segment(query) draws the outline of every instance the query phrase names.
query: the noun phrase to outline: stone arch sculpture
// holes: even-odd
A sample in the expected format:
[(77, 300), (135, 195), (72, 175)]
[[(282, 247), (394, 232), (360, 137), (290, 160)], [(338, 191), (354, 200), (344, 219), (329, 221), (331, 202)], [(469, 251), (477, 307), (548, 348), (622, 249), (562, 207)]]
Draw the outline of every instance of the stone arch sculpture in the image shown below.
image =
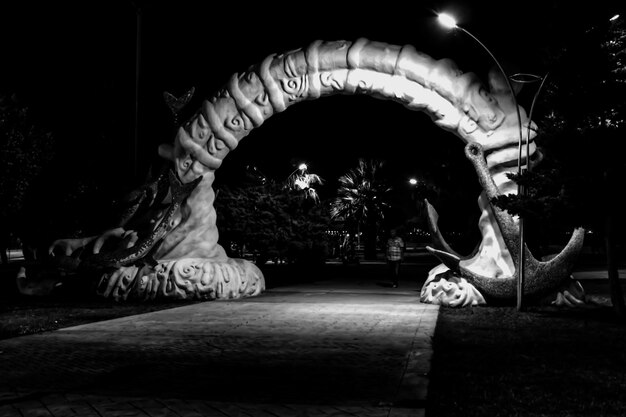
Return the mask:
[[(335, 94), (364, 94), (401, 103), (408, 109), (426, 112), (437, 126), (453, 133), (465, 142), (466, 156), (472, 161), (483, 189), (477, 201), (482, 212), (478, 224), (483, 239), (470, 256), (460, 256), (448, 246), (437, 229), (435, 211), (430, 207), (434, 244), (430, 250), (444, 262), (432, 270), (422, 293), (422, 301), (457, 306), (484, 302), (484, 298), (515, 299), (518, 268), (519, 230), (518, 219), (489, 204), (493, 196), (517, 192), (516, 186), (506, 175), (516, 169), (519, 135), (517, 111), (504, 79), (494, 72), (485, 86), (474, 73), (462, 73), (450, 59), (436, 60), (409, 45), (399, 46), (361, 38), (355, 41), (315, 41), (305, 48), (272, 55), (241, 73), (235, 73), (217, 93), (203, 102), (201, 108), (179, 128), (173, 143), (161, 146), (158, 153), (172, 164), (171, 172), (137, 191), (131, 199), (131, 209), (118, 226), (100, 235), (82, 239), (57, 240), (50, 249), (58, 262), (69, 264), (71, 268), (96, 270), (101, 272), (99, 291), (103, 295), (123, 299), (129, 296), (214, 299), (248, 297), (261, 293), (265, 287), (263, 275), (255, 265), (245, 260), (228, 258), (218, 241), (213, 185), (215, 173), (228, 153), (234, 150), (241, 140), (270, 117), (299, 102)], [(527, 294), (538, 294), (557, 289), (570, 276), (573, 260), (582, 245), (584, 230), (576, 229), (564, 250), (548, 262), (537, 261), (526, 248)], [(144, 235), (124, 227), (141, 204), (153, 208)], [(520, 106), (525, 141), (530, 141), (530, 161), (539, 161), (535, 140), (537, 128)], [(112, 249), (104, 250), (112, 241), (119, 242)], [(77, 257), (79, 249), (90, 255)]]

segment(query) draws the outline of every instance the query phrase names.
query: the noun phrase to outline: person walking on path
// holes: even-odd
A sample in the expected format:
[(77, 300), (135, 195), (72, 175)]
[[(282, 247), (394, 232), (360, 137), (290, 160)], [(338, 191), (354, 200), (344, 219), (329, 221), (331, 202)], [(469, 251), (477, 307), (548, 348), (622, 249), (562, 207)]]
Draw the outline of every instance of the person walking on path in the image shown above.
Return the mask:
[(397, 288), (399, 279), (400, 265), (403, 259), (405, 247), (403, 239), (397, 235), (397, 231), (391, 228), (389, 237), (386, 244), (386, 257), (393, 288)]

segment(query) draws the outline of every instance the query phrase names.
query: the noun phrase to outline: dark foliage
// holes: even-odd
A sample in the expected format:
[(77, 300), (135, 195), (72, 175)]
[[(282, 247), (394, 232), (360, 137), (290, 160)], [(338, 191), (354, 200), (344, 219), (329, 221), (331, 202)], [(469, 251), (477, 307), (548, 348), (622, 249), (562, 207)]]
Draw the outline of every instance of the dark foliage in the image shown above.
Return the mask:
[(554, 46), (549, 64), (552, 69), (544, 88), (538, 97), (536, 117), (541, 132), (536, 142), (544, 154), (543, 162), (530, 172), (513, 177), (526, 190), (526, 195), (498, 197), (493, 203), (514, 214), (520, 214), (545, 231), (553, 231), (558, 234), (573, 227), (582, 226), (589, 230), (601, 230), (607, 213), (615, 209), (615, 201), (626, 164), (623, 157), (626, 147), (623, 137), (626, 132), (626, 105), (623, 98), (626, 93), (626, 81), (624, 69), (624, 59), (626, 52), (626, 31), (622, 18), (611, 22), (603, 22), (589, 28), (564, 44)]
[(53, 157), (54, 139), (52, 134), (36, 125), (30, 116), (28, 107), (19, 101), (16, 95), (0, 94), (0, 201), (0, 239), (3, 243), (2, 254), (7, 245), (14, 245), (16, 241), (10, 241), (23, 233), (24, 219), (22, 213), (30, 187)]
[(283, 185), (270, 182), (257, 183), (253, 182), (238, 186), (222, 185), (218, 190), (215, 206), (217, 213), (217, 222), (220, 232), (220, 244), (226, 249), (230, 256), (237, 257), (253, 256), (256, 264), (263, 264), (270, 259), (290, 263), (318, 263), (324, 261), (328, 250), (328, 239), (329, 215), (324, 204), (318, 204), (298, 190), (288, 189)]

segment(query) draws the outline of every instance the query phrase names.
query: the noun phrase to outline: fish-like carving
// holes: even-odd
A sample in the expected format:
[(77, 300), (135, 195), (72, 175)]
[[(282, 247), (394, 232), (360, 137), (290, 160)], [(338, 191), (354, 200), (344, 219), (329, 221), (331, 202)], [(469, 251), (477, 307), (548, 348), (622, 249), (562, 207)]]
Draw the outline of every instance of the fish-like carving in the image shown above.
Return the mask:
[[(96, 254), (90, 256), (81, 261), (79, 268), (118, 268), (129, 265), (144, 259), (163, 238), (167, 233), (177, 226), (180, 220), (177, 216), (183, 202), (197, 186), (203, 178), (199, 177), (187, 184), (182, 184), (174, 172), (170, 170), (169, 175), (171, 194), (171, 202), (167, 210), (158, 224), (149, 235), (137, 241), (133, 246), (115, 251)], [(158, 263), (153, 259), (146, 260), (154, 266)]]
[(191, 87), (188, 91), (181, 96), (177, 97), (170, 93), (166, 91), (163, 92), (163, 97), (165, 102), (167, 106), (170, 110), (174, 118), (174, 124), (178, 125), (179, 116), (185, 106), (189, 103), (195, 92), (195, 87)]

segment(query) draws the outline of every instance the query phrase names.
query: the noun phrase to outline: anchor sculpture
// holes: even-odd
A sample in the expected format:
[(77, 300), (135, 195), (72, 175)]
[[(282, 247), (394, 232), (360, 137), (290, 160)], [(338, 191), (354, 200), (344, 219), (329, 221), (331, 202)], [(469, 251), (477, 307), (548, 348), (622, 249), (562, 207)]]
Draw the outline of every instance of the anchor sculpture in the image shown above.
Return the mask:
[[(159, 154), (171, 163), (170, 184), (193, 184), (187, 190), (188, 194), (169, 210), (155, 208), (166, 207), (171, 200), (171, 185), (166, 194), (148, 190), (160, 188), (153, 184), (142, 190), (140, 201), (149, 203), (143, 214), (150, 213), (152, 226), (142, 233), (155, 238), (143, 239), (131, 228), (137, 213), (118, 227), (91, 238), (57, 240), (49, 249), (59, 257), (81, 258), (102, 251), (109, 239), (119, 241), (124, 250), (110, 248), (106, 267), (100, 271), (99, 290), (102, 295), (123, 299), (127, 297), (234, 298), (258, 295), (265, 287), (263, 275), (255, 265), (245, 260), (228, 258), (218, 242), (217, 218), (213, 204), (215, 196), (212, 186), (217, 170), (228, 153), (234, 150), (241, 140), (270, 117), (299, 102), (336, 94), (363, 94), (398, 102), (408, 109), (427, 113), (435, 124), (461, 138), (466, 144), (466, 155), (473, 163), (484, 190), (477, 201), (482, 213), (478, 224), (483, 238), (473, 256), (462, 257), (452, 251), (437, 231), (436, 221), (431, 222), (435, 236), (441, 237), (431, 250), (444, 263), (432, 270), (421, 296), (422, 301), (456, 306), (482, 303), (487, 298), (508, 299), (514, 296), (518, 258), (518, 220), (490, 204), (490, 199), (499, 194), (516, 193), (516, 186), (506, 174), (512, 172), (510, 161), (516, 160), (519, 134), (516, 108), (502, 78), (492, 73), (487, 86), (473, 73), (462, 73), (450, 59), (436, 60), (409, 45), (399, 46), (361, 38), (355, 41), (315, 41), (305, 48), (272, 55), (241, 73), (235, 73), (218, 92), (204, 101), (201, 108), (180, 126), (173, 143), (159, 146)], [(584, 231), (578, 228), (561, 254), (547, 262), (536, 261), (526, 248), (527, 292), (534, 295), (556, 290), (568, 279), (576, 254), (581, 248)], [(538, 153), (534, 142), (537, 127), (519, 107), (530, 151), (523, 159), (528, 162)], [(164, 217), (173, 222), (168, 227), (158, 225)], [(431, 218), (437, 217), (431, 206)]]
[[(421, 292), (422, 301), (442, 304), (454, 307), (486, 303), (483, 294), (492, 299), (503, 300), (513, 300), (517, 295), (517, 283), (519, 279), (519, 256), (520, 252), (519, 225), (512, 216), (495, 206), (491, 206), (489, 210), (483, 209), (483, 216), (494, 216), (501, 233), (507, 253), (512, 259), (513, 273), (501, 276), (486, 275), (483, 271), (471, 270), (471, 261), (476, 260), (476, 256), (462, 257), (452, 250), (442, 237), (436, 226), (436, 214), (428, 202), (430, 228), (434, 238), (436, 248), (427, 248), (444, 263), (432, 270)], [(531, 252), (524, 245), (524, 269), (527, 275), (525, 286), (525, 293), (536, 298), (556, 291), (555, 304), (572, 306), (584, 303), (584, 292), (581, 285), (570, 278), (573, 262), (582, 248), (584, 236), (584, 229), (576, 228), (564, 249), (557, 255), (546, 261), (540, 261), (534, 258)], [(483, 147), (477, 143), (468, 143), (465, 148), (466, 156), (473, 164), (487, 198), (492, 199), (500, 194), (492, 178), (484, 154)], [(485, 248), (481, 245), (478, 252)], [(493, 272), (493, 268), (485, 272)]]

